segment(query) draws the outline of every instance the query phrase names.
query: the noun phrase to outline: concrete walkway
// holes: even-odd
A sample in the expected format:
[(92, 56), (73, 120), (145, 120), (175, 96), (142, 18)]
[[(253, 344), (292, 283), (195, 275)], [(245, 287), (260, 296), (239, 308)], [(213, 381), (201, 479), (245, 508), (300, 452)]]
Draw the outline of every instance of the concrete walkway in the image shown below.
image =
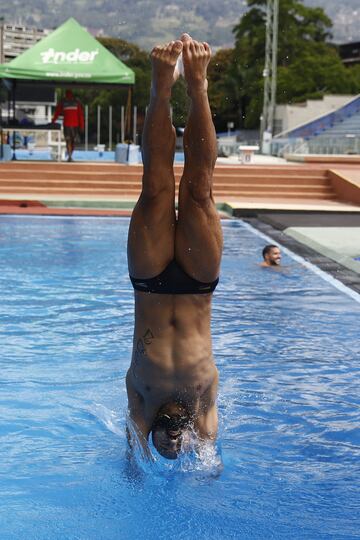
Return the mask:
[(339, 227), (290, 227), (285, 229), (284, 233), (294, 238), (300, 242), (310, 247), (319, 253), (333, 260), (355, 272), (360, 274), (360, 224), (359, 227), (351, 227), (347, 228)]

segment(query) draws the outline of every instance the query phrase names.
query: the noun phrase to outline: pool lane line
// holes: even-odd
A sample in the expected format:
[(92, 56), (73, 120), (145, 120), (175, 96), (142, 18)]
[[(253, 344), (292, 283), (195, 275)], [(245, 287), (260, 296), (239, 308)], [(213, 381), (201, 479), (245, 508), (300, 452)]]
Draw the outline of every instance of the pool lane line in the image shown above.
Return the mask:
[[(360, 294), (330, 274), (321, 269), (313, 263), (305, 259), (284, 245), (286, 242), (286, 237), (281, 240), (275, 239), (267, 234), (259, 230), (254, 226), (246, 221), (240, 220), (245, 228), (252, 231), (255, 235), (264, 239), (269, 243), (277, 243), (281, 249), (294, 260), (310, 270), (314, 273), (357, 302), (360, 303)], [(273, 229), (274, 232), (279, 233), (276, 229)], [(279, 236), (277, 233), (273, 236)], [(268, 224), (267, 227), (272, 228)]]

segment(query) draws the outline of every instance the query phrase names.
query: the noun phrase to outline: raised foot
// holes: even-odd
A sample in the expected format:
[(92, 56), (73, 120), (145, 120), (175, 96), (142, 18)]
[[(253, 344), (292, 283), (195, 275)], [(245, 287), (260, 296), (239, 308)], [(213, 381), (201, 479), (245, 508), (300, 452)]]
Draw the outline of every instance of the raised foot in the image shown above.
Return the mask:
[(173, 85), (179, 77), (179, 73), (176, 67), (178, 58), (183, 49), (183, 45), (182, 41), (179, 40), (173, 41), (163, 46), (155, 46), (151, 53), (152, 71), (152, 85), (151, 90), (152, 96), (161, 97), (170, 97), (171, 89)]
[(183, 34), (180, 39), (183, 45), (182, 56), (184, 71), (184, 75), (188, 88), (188, 92), (190, 96), (200, 92), (200, 93), (207, 92), (207, 67), (211, 58), (211, 50), (209, 45), (205, 42), (199, 42), (194, 40), (187, 34)]

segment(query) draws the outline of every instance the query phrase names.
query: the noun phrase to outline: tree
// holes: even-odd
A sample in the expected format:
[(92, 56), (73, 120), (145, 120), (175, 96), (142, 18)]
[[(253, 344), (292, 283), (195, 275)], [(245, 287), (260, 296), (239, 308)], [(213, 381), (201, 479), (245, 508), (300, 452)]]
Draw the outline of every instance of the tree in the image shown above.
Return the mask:
[[(138, 131), (141, 131), (144, 113), (148, 100), (151, 76), (151, 70), (148, 53), (142, 50), (136, 45), (132, 44), (120, 39), (108, 37), (98, 37), (98, 41), (108, 49), (115, 56), (129, 67), (135, 72), (135, 84), (132, 90), (131, 105), (137, 105), (139, 110), (138, 125)], [(94, 88), (78, 91), (77, 94), (83, 103), (89, 104), (89, 136), (94, 142), (96, 138), (97, 122), (97, 107), (100, 105), (106, 116), (110, 105), (113, 109), (113, 127), (115, 134), (115, 140), (119, 140), (121, 128), (121, 107), (127, 105), (128, 99), (128, 87), (119, 86), (113, 89), (102, 89)], [(108, 122), (102, 122), (101, 139), (105, 141), (108, 139)], [(131, 137), (131, 128), (125, 137)]]
[(233, 49), (220, 49), (214, 56), (209, 65), (208, 73), (209, 85), (209, 99), (213, 115), (214, 123), (218, 131), (224, 131), (227, 127), (227, 123), (234, 120), (235, 117), (241, 127), (242, 123), (242, 97), (240, 89), (241, 87), (239, 83), (242, 78), (241, 70), (241, 66), (237, 61)]
[[(320, 98), (327, 93), (351, 93), (355, 86), (354, 77), (349, 75), (349, 70), (345, 69), (335, 48), (327, 42), (331, 37), (332, 22), (321, 8), (311, 8), (303, 5), (302, 0), (280, 0), (279, 7), (278, 72), (277, 103), (288, 103), (299, 102), (315, 96)], [(245, 14), (234, 28), (235, 40), (234, 54), (240, 67), (241, 76), (238, 80), (245, 107), (245, 127), (258, 127), (263, 103), (263, 73), (265, 53), (266, 21), (266, 0), (247, 0), (248, 5), (251, 9)]]

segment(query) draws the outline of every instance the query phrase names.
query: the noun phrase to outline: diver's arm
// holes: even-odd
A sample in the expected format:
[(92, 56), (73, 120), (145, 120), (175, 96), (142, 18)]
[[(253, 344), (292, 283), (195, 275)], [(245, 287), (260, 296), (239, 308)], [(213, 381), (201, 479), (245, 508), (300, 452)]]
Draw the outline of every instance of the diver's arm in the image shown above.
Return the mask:
[[(144, 410), (144, 402), (142, 397), (136, 390), (131, 380), (131, 375), (128, 371), (126, 378), (126, 382), (128, 401), (128, 405), (129, 417), (131, 422), (131, 426), (127, 426), (126, 430), (128, 443), (131, 449), (133, 449), (137, 442), (140, 444), (145, 456), (146, 457), (151, 459), (151, 453), (147, 442), (150, 429), (146, 420)], [(134, 435), (136, 435), (136, 440), (134, 440)]]
[(217, 398), (218, 374), (217, 374), (212, 384), (201, 398), (201, 403), (199, 413), (195, 425), (196, 430), (200, 439), (205, 440), (215, 441), (218, 429), (218, 416), (216, 400)]

